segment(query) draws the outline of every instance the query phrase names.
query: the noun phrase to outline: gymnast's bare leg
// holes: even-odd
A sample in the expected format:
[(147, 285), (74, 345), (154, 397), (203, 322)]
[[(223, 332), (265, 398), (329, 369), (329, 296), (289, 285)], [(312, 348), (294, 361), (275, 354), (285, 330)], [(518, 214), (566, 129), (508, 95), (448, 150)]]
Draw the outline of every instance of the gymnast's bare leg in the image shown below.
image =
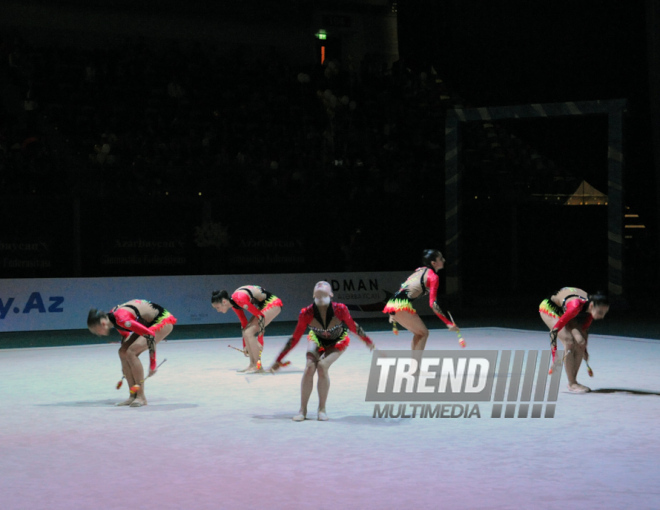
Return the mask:
[(394, 314), (393, 319), (395, 321), (403, 326), (413, 334), (413, 337), (411, 345), (411, 350), (424, 350), (429, 335), (429, 331), (417, 313), (412, 313), (405, 311), (399, 311)]

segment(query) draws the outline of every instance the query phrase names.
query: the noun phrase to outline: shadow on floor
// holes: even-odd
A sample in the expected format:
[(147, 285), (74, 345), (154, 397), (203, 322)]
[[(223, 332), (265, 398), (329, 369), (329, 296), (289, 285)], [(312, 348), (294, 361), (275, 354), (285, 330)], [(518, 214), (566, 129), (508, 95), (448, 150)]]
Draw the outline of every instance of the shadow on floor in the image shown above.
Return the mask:
[[(375, 419), (370, 416), (365, 415), (363, 416), (346, 416), (334, 418), (330, 416), (330, 423), (336, 423), (352, 425), (365, 425), (388, 426), (397, 426), (402, 424), (405, 420), (379, 418)], [(277, 413), (279, 414), (267, 415), (254, 415), (252, 419), (265, 420), (277, 420), (292, 421), (293, 413)], [(311, 421), (318, 422), (315, 411), (312, 413), (308, 414), (308, 418), (304, 421)]]
[(332, 421), (339, 423), (350, 425), (361, 425), (384, 426), (399, 426), (410, 421), (411, 420), (406, 420), (390, 418), (374, 418), (368, 415), (361, 415), (359, 416), (346, 416), (334, 419)]
[[(61, 402), (46, 404), (35, 404), (36, 406), (47, 407), (117, 407), (116, 404), (119, 401), (115, 399), (105, 399), (107, 400), (89, 401), (81, 401)], [(197, 404), (189, 404), (185, 403), (179, 404), (164, 404), (152, 403), (140, 408), (141, 409), (156, 411), (168, 411), (173, 410), (195, 408), (200, 406)], [(121, 406), (128, 409), (130, 406)]]
[(139, 412), (153, 412), (172, 411), (186, 409), (190, 409), (199, 407), (199, 404), (180, 403), (164, 404), (151, 404), (146, 406), (140, 407), (141, 411)]
[(292, 421), (293, 413), (277, 413), (279, 414), (267, 415), (254, 415), (252, 418), (254, 419), (268, 421), (273, 420), (277, 420)]
[(592, 389), (590, 393), (598, 393), (607, 394), (618, 393), (618, 394), (622, 393), (634, 395), (653, 395), (660, 396), (660, 392), (656, 392), (652, 391), (631, 389), (619, 388), (602, 388), (598, 389)]
[(113, 406), (117, 403), (117, 399), (105, 399), (107, 400), (89, 401), (83, 401), (61, 402), (45, 404), (35, 404), (36, 406), (49, 407), (102, 407)]

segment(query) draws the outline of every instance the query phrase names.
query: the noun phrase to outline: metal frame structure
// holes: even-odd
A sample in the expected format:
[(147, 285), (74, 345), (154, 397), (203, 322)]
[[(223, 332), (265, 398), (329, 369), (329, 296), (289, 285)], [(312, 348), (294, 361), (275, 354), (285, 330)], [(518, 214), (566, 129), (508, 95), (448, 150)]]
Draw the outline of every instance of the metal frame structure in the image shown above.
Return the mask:
[(613, 299), (622, 298), (624, 290), (623, 271), (623, 236), (624, 220), (623, 195), (623, 116), (627, 106), (627, 100), (622, 99), (614, 100), (535, 104), (448, 110), (445, 126), (445, 191), (446, 205), (445, 209), (446, 239), (445, 248), (447, 256), (451, 263), (447, 268), (446, 292), (450, 298), (460, 298), (462, 287), (461, 240), (461, 167), (459, 163), (461, 147), (461, 124), (468, 122), (479, 122), (510, 119), (520, 119), (591, 115), (607, 115), (608, 121), (608, 291)]

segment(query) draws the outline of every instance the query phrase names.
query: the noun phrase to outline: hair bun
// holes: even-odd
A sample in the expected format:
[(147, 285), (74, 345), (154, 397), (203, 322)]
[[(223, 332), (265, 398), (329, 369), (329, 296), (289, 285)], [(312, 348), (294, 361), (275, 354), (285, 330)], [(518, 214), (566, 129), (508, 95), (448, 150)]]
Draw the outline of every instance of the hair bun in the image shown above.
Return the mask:
[(220, 291), (216, 290), (212, 292), (212, 300), (211, 298), (212, 303), (220, 302), (224, 299), (230, 299), (230, 297), (227, 291), (225, 290)]
[(609, 299), (606, 293), (602, 291), (597, 291), (592, 294), (588, 294), (588, 299), (596, 305), (609, 305)]
[(422, 254), (422, 263), (423, 265), (432, 269), (433, 267), (431, 263), (436, 260), (437, 257), (441, 255), (440, 251), (436, 249), (425, 249)]

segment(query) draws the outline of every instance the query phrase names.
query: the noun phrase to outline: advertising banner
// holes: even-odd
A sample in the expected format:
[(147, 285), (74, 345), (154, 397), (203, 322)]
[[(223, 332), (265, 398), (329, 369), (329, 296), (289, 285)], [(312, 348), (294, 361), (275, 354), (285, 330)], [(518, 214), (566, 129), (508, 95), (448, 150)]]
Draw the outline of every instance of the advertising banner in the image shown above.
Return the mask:
[[(259, 285), (281, 298), (284, 306), (278, 320), (295, 321), (302, 308), (311, 304), (314, 284), (321, 279), (331, 283), (335, 301), (346, 303), (355, 318), (383, 316), (382, 309), (386, 302), (410, 273), (410, 271), (399, 272), (387, 272), (248, 275), (213, 275), (146, 277), (23, 279), (0, 280), (0, 332), (85, 329), (88, 310), (94, 308), (110, 311), (114, 306), (132, 299), (145, 299), (160, 304), (176, 316), (180, 325), (210, 324), (234, 322), (238, 319), (232, 311), (225, 314), (217, 313), (210, 305), (212, 290), (227, 290), (230, 294), (239, 287), (245, 285)], [(419, 314), (429, 314), (428, 297), (423, 297), (414, 302)]]

